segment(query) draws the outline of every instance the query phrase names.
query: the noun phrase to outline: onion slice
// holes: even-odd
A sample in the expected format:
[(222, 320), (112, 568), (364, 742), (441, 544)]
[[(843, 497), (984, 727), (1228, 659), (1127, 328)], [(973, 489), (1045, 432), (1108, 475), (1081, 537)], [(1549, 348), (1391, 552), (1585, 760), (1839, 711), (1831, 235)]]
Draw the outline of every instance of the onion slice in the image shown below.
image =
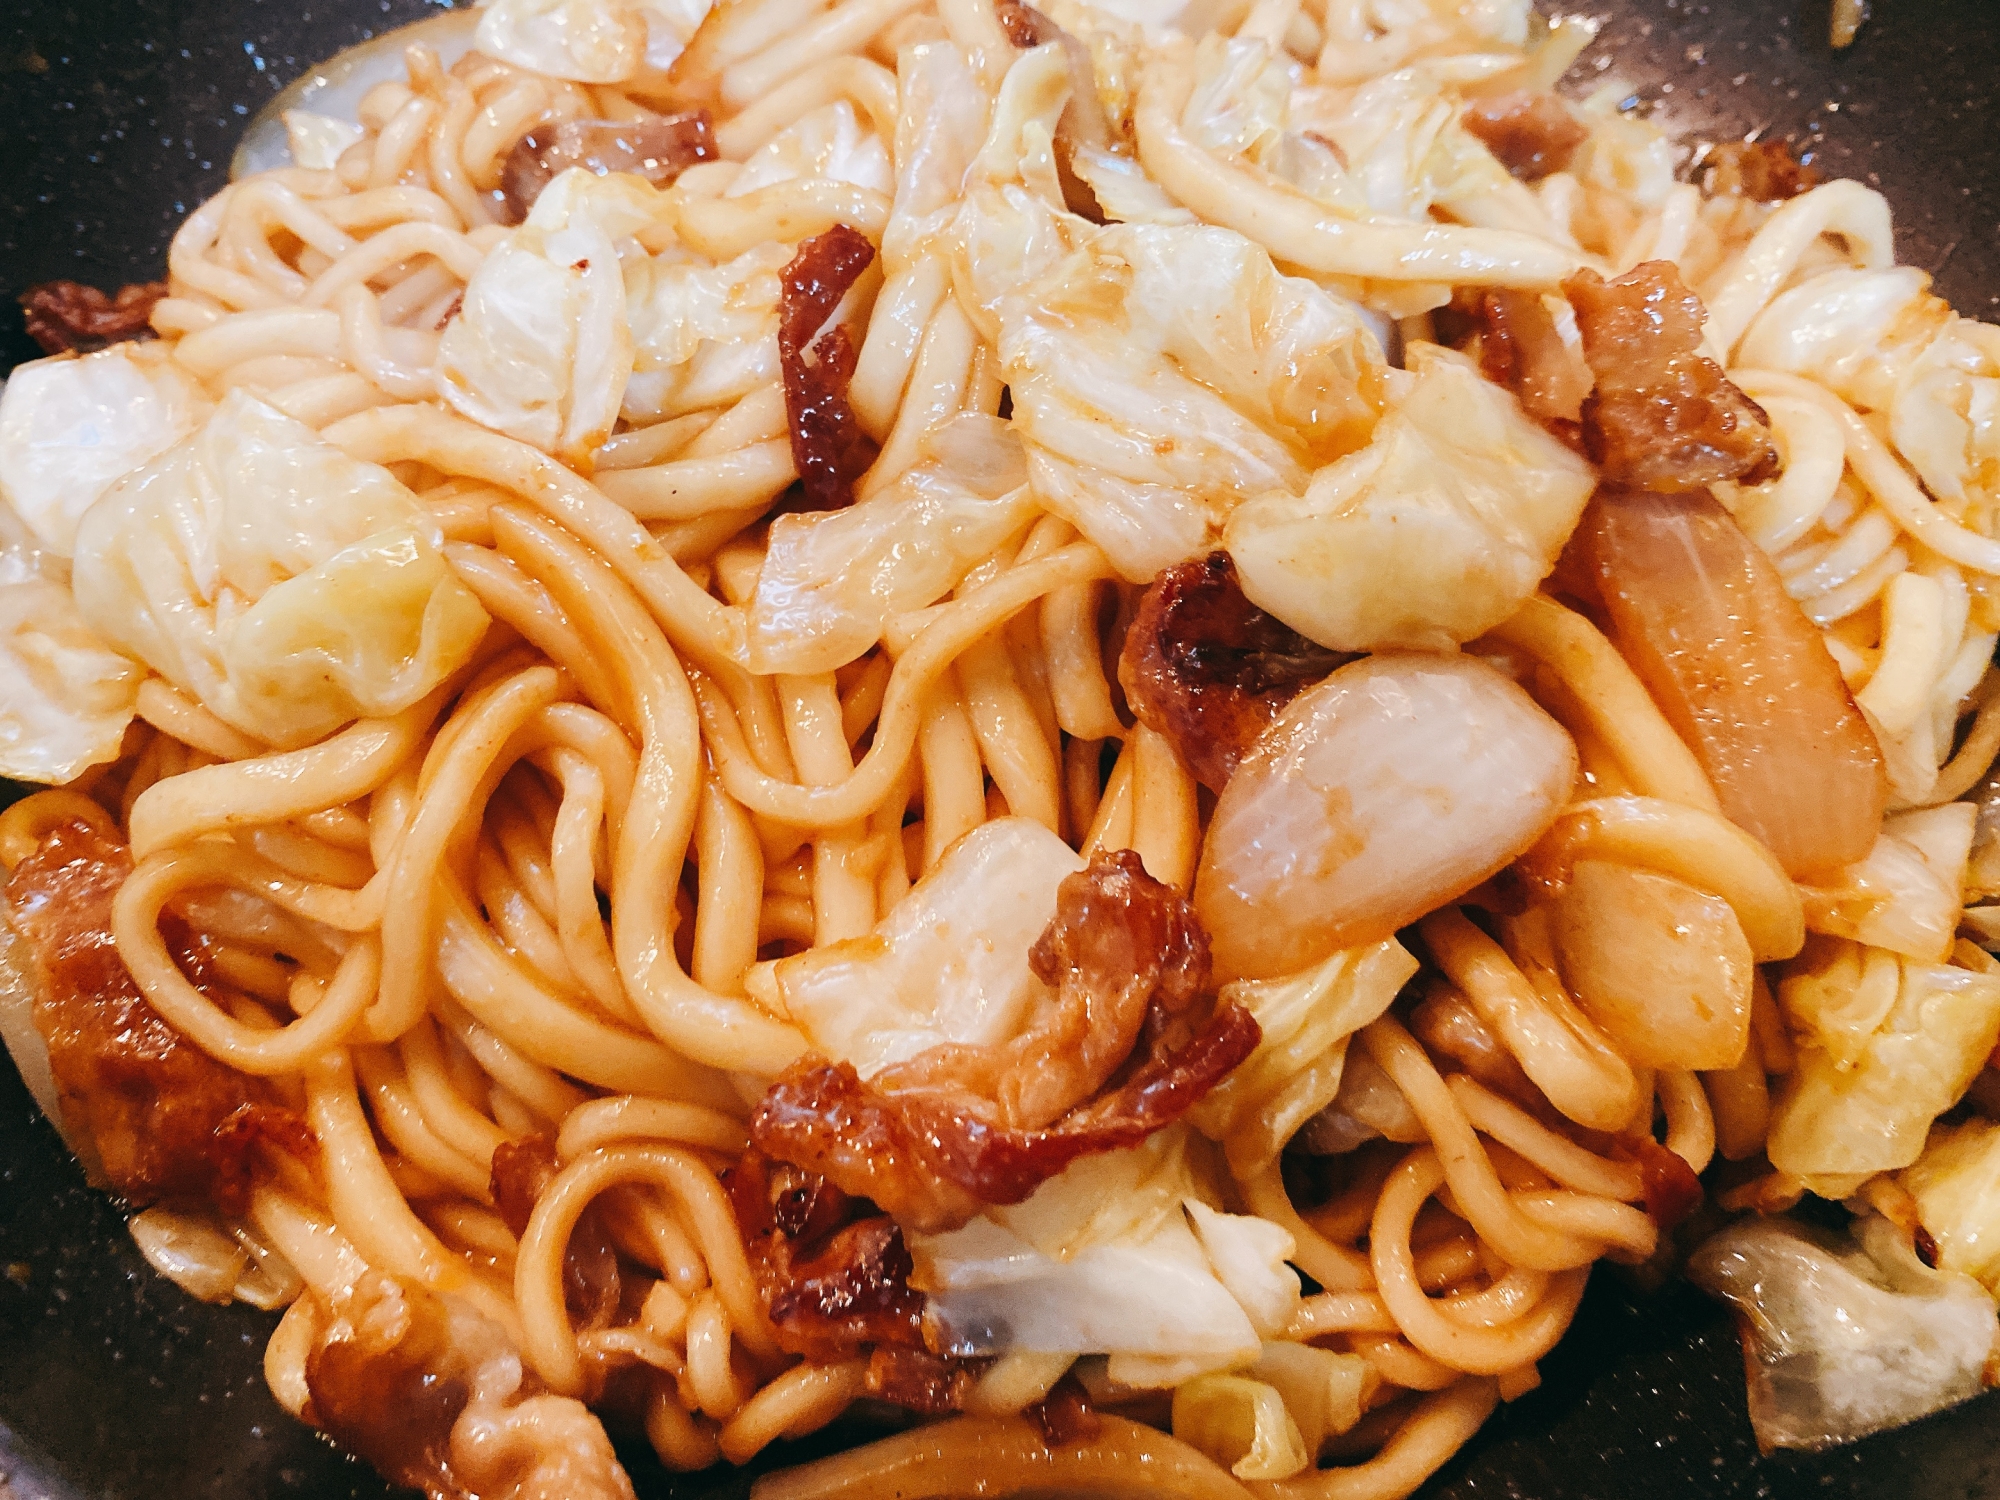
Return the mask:
[(1669, 496), (1605, 488), (1587, 510), (1577, 537), (1599, 586), (1617, 645), (1704, 766), (1729, 819), (1767, 844), (1790, 875), (1833, 871), (1866, 858), (1879, 831), (1889, 791), (1883, 756), (1819, 632), (1785, 591), (1777, 570), (1714, 499), (1701, 491)]
[(1301, 696), (1260, 736), (1219, 797), (1204, 848), (1193, 900), (1211, 936), (1217, 969), (1225, 975), (1264, 978), (1296, 972), (1340, 949), (1379, 941), (1490, 876), (1539, 839), (1570, 795), (1578, 761), (1570, 737), (1512, 681), (1486, 663), (1466, 656), (1387, 652), (1344, 666)]

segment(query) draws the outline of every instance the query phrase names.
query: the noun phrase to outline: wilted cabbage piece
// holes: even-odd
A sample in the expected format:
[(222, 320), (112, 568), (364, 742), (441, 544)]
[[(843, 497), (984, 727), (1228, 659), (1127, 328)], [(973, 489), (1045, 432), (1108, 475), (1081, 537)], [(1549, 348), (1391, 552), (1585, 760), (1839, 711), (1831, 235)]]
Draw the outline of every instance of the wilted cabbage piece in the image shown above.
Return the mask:
[(1935, 1126), (1919, 1159), (1897, 1178), (1916, 1200), (1919, 1221), (1934, 1243), (1939, 1268), (1972, 1276), (1991, 1292), (2000, 1293), (2000, 1124), (1984, 1119), (1970, 1119), (1954, 1126)]
[(0, 390), (0, 502), (11, 507), (42, 548), (61, 558), (70, 556), (81, 515), (111, 485), (187, 435), (207, 414), (211, 405), (196, 384), (167, 358), (164, 346), (125, 343), (80, 357), (56, 357), (18, 366)]
[(106, 493), (80, 526), (73, 589), (82, 620), (105, 641), (150, 666), (230, 724), (276, 745), (307, 743), (355, 717), (395, 713), (420, 699), (467, 659), (487, 626), (487, 615), (441, 559), (439, 534), (414, 495), (383, 468), (351, 458), (310, 429), (241, 391), (233, 393), (200, 430)]
[(599, 84), (624, 82), (644, 69), (661, 70), (669, 66), (685, 47), (709, 8), (707, 0), (491, 0), (482, 13), (475, 39), (478, 50), (503, 61), (560, 79)]
[(1821, 1448), (1906, 1423), (1979, 1394), (1996, 1334), (1995, 1304), (1971, 1277), (1925, 1268), (1912, 1252), (1906, 1235), (1872, 1215), (1853, 1226), (1860, 1244), (1779, 1218), (1750, 1219), (1731, 1226), (1702, 1245), (1687, 1264), (1690, 1278), (1735, 1309), (1744, 1346), (1751, 1418), (1761, 1448)]
[(723, 196), (738, 197), (776, 184), (797, 179), (821, 179), (852, 184), (886, 194), (893, 190), (893, 176), (887, 149), (873, 130), (863, 125), (849, 101), (840, 100), (810, 111), (771, 138), (745, 161)]
[(1003, 422), (980, 413), (963, 413), (928, 433), (918, 462), (891, 484), (844, 510), (780, 515), (772, 524), (767, 551), (748, 612), (748, 646), (752, 671), (804, 674), (831, 670), (859, 658), (881, 638), (887, 621), (895, 614), (929, 605), (958, 584), (970, 570), (1030, 523), (1035, 513), (1020, 442)]
[(1814, 937), (1778, 988), (1780, 1003), (1799, 1048), (1797, 1064), (1774, 1103), (1766, 1150), (1773, 1165), (1828, 1196), (1843, 1197), (1866, 1176), (1907, 1166), (1917, 1158), (1932, 1122), (1961, 1098), (2000, 1038), (2000, 977), (1947, 965), (1928, 964), (1836, 939)]
[(1910, 265), (1867, 270), (1840, 268), (1823, 272), (1772, 299), (1745, 334), (1732, 362), (1736, 367), (1784, 371), (1815, 379), (1852, 403), (1871, 409), (1891, 408), (1897, 383), (1911, 361), (1954, 316), (1948, 304), (1929, 294), (1930, 275)]
[(115, 760), (136, 707), (138, 688), (146, 673), (136, 662), (110, 648), (81, 616), (69, 587), (42, 572), (30, 555), (20, 550), (0, 550), (0, 776), (54, 785), (66, 783), (89, 767)]
[(2000, 340), (1989, 325), (1955, 315), (1916, 359), (1899, 384), (1891, 412), (1890, 432), (1896, 447), (1935, 496), (1954, 505), (1992, 496), (2000, 454)]
[(493, 430), (522, 439), (587, 472), (592, 455), (613, 430), (634, 363), (633, 335), (628, 325), (620, 242), (635, 250), (631, 237), (651, 222), (661, 194), (633, 173), (597, 175), (579, 166), (563, 173), (543, 191), (523, 224), (486, 255), (466, 287), (461, 308), (446, 328), (437, 350), (440, 394), (455, 410)]
[(1419, 965), (1393, 938), (1367, 947), (1342, 950), (1298, 975), (1274, 980), (1240, 980), (1224, 986), (1219, 1000), (1243, 1005), (1259, 1023), (1262, 1035), (1257, 1050), (1192, 1111), (1190, 1119), (1204, 1134), (1223, 1144), (1239, 1171), (1247, 1171), (1275, 1157), (1303, 1124), (1332, 1101), (1340, 1089), (1349, 1036), (1382, 1014)]
[(1014, 1036), (1043, 987), (1030, 970), (1029, 952), (1056, 910), (1057, 886), (1085, 862), (1053, 833), (1032, 819), (1013, 817), (990, 821), (962, 838), (866, 936), (826, 945), (779, 961), (768, 970), (769, 1002), (805, 1032), (818, 1052), (853, 1065), (865, 1077), (943, 1043), (994, 1044)]
[[(974, 1356), (1016, 1351), (1112, 1354), (1111, 1377), (1126, 1385), (1164, 1388), (1203, 1372), (1249, 1364), (1259, 1353), (1261, 1339), (1282, 1327), (1297, 1303), (1299, 1279), (1284, 1262), (1293, 1249), (1290, 1235), (1268, 1221), (1213, 1211), (1214, 1194), (1195, 1172), (1186, 1131), (1170, 1127), (1140, 1147), (1083, 1158), (1014, 1207), (997, 1207), (947, 1235), (911, 1235), (912, 1285), (930, 1293), (929, 1328), (950, 1355)], [(1198, 1230), (1189, 1221), (1195, 1208), (1203, 1209)]]
[(669, 254), (635, 260), (626, 267), (627, 318), (634, 343), (633, 370), (624, 393), (623, 414), (629, 422), (643, 423), (732, 401), (779, 376), (777, 337), (782, 271), (793, 255), (791, 246), (768, 242), (718, 266), (696, 259), (675, 259)]
[[(1000, 350), (1037, 497), (1099, 545), (1128, 579), (1147, 582), (1162, 568), (1209, 548), (1238, 502), (1270, 491), (1303, 492), (1313, 470), (1363, 445), (1373, 427), (1384, 369), (1381, 352), (1358, 314), (1307, 280), (1279, 274), (1264, 251), (1242, 236), (1217, 228), (1125, 223), (1094, 231), (1038, 278), (999, 298)], [(983, 253), (999, 258), (1004, 246), (998, 238)]]
[(1370, 651), (1388, 647), (1447, 648), (1480, 635), (1509, 617), (1551, 570), (1597, 481), (1591, 467), (1524, 415), (1514, 397), (1482, 379), (1470, 362), (1448, 351), (1419, 344), (1410, 353), (1414, 379), (1394, 402), (1366, 448), (1316, 473), (1303, 494), (1274, 493), (1250, 500), (1230, 515), (1225, 540), (1249, 598), (1306, 636), (1336, 651)]
[(1172, 1406), (1172, 1431), (1177, 1438), (1198, 1449), (1240, 1479), (1269, 1481), (1290, 1478), (1311, 1463), (1302, 1437), (1279, 1392), (1274, 1387), (1241, 1375), (1216, 1374), (1200, 1376), (1175, 1389)]
[(1839, 936), (1929, 962), (1941, 962), (1949, 955), (1964, 899), (1964, 876), (1978, 810), (1971, 803), (1957, 802), (1890, 815), (1866, 859), (1841, 871), (1838, 881), (1802, 887), (1808, 930)]
[(1201, 1376), (1175, 1390), (1172, 1419), (1173, 1433), (1244, 1479), (1286, 1479), (1314, 1464), (1326, 1440), (1349, 1430), (1358, 1422), (1380, 1379), (1365, 1357), (1291, 1342), (1266, 1342), (1255, 1364), (1233, 1374)]

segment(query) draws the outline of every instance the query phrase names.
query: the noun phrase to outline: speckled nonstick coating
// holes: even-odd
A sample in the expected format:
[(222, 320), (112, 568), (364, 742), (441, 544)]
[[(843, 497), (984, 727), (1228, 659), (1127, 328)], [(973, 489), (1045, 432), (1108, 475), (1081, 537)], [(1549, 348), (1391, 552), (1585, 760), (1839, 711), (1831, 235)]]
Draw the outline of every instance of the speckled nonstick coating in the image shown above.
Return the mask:
[[(264, 1496), (388, 1496), (383, 1483), (284, 1415), (265, 1390), (259, 1367), (269, 1316), (197, 1304), (146, 1270), (108, 1201), (89, 1190), (8, 1065), (0, 1067), (0, 1472), (19, 1500), (241, 1500)], [(108, 286), (161, 275), (168, 236), (185, 212), (216, 187), (247, 116), (308, 64), (381, 29), (436, 11), (418, 0), (94, 0), (94, 4), (6, 0), (0, 18), (0, 298), (40, 280), (68, 276)], [(1815, 150), (1827, 171), (1879, 184), (1896, 208), (1902, 257), (1936, 273), (1940, 290), (1968, 314), (2000, 315), (2000, 0), (1883, 0), (1852, 51), (1836, 57), (1825, 42), (1828, 0), (1617, 0), (1587, 8), (1608, 22), (1592, 58), (1677, 123), (1725, 137), (1761, 127)], [(1738, 1344), (1721, 1312), (1685, 1285), (1645, 1297), (1600, 1272), (1571, 1333), (1543, 1366), (1543, 1388), (1502, 1411), (1424, 1493), (1436, 1500), (1660, 1500), (1867, 1496), (1889, 1500), (2000, 1499), (2000, 1398), (1986, 1398), (1915, 1426), (1825, 1454), (1759, 1458), (1746, 1420)], [(671, 1477), (634, 1454), (642, 1497), (740, 1495), (742, 1475)], [(34, 353), (7, 307), (0, 308), (0, 368)]]

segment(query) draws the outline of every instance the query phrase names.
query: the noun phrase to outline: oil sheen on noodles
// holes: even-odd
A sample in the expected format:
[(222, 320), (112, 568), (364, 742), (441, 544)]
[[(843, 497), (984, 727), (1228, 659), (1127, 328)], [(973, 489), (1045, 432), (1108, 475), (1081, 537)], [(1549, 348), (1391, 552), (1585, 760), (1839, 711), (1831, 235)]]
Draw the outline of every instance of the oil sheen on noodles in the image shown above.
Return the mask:
[(1596, 1262), (1649, 1263), (1726, 1158), (1731, 1208), (1848, 1198), (1966, 1270), (1919, 1216), (1932, 1121), (1973, 1092), (2000, 1028), (1988, 895), (1999, 565), (2000, 333), (1955, 315), (1894, 258), (1884, 200), (1756, 145), (1709, 152), (1692, 181), (1665, 135), (1599, 91), (1553, 93), (1592, 35), (1510, 0), (1291, 0), (1152, 6), (1121, 0), (499, 0), (332, 70), (254, 137), (244, 174), (188, 217), (155, 291), (40, 290), (36, 326), (71, 353), (19, 369), (0, 398), (1, 772), (46, 786), (0, 815), (7, 897), (0, 1032), (96, 1179), (127, 1197), (148, 1259), (197, 1295), (285, 1309), (265, 1360), (278, 1399), (400, 1482), (440, 1496), (629, 1496), (604, 1424), (695, 1470), (852, 1418), (854, 1448), (758, 1481), (762, 1500), (1045, 1491), (1396, 1500), (1435, 1473), (1564, 1335)]

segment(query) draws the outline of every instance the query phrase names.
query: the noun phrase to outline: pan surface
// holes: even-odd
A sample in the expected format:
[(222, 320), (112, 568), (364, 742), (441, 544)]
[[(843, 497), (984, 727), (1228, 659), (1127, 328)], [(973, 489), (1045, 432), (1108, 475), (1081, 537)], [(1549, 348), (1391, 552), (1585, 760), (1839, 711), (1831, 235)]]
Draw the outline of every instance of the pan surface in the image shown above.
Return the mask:
[[(260, 1376), (268, 1315), (196, 1303), (146, 1269), (109, 1201), (89, 1189), (9, 1066), (0, 1066), (0, 1499), (205, 1500), (252, 1496), (383, 1497), (393, 1492), (280, 1411)], [(237, 135), (263, 102), (316, 59), (437, 7), (407, 0), (9, 0), (0, 27), (0, 369), (35, 354), (10, 306), (23, 286), (62, 276), (108, 286), (161, 275), (172, 228), (222, 180)], [(1900, 258), (1934, 272), (1939, 292), (1966, 314), (2000, 319), (2000, 40), (1994, 0), (1882, 0), (1852, 50), (1836, 56), (1826, 43), (1828, 0), (1613, 0), (1588, 8), (1606, 27), (1576, 76), (1588, 87), (1593, 66), (1688, 134), (1729, 138), (1760, 130), (1813, 151), (1824, 171), (1879, 185), (1896, 209)], [(1759, 1457), (1747, 1422), (1737, 1341), (1720, 1310), (1685, 1285), (1647, 1297), (1600, 1272), (1571, 1333), (1543, 1365), (1544, 1386), (1501, 1412), (1424, 1493), (1428, 1500), (1639, 1500), (1691, 1496), (1760, 1500), (1813, 1496), (2000, 1499), (2000, 1394), (1830, 1454)], [(744, 1475), (665, 1476), (642, 1454), (628, 1454), (642, 1497), (741, 1495)]]

